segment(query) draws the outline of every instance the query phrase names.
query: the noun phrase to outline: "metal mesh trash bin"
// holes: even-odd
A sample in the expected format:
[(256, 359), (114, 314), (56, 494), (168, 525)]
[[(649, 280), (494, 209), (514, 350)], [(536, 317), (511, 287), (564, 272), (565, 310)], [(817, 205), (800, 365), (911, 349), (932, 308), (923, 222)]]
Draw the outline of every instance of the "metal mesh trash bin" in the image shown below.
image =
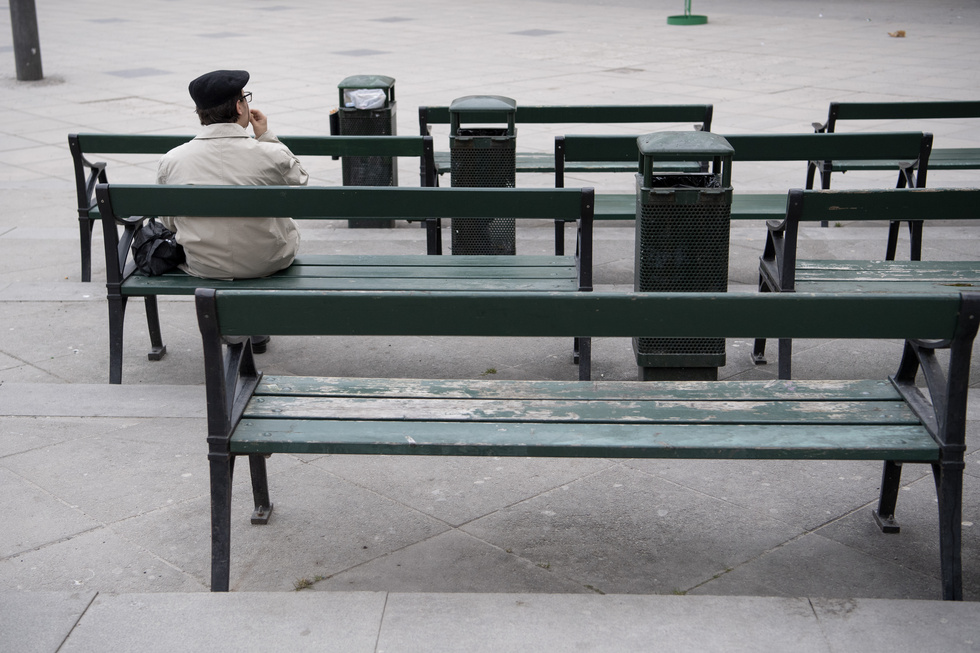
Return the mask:
[[(722, 136), (708, 132), (662, 132), (639, 137), (640, 172), (637, 176), (637, 210), (635, 226), (635, 290), (646, 292), (727, 292), (732, 189), (731, 184), (731, 165), (733, 148)], [(725, 340), (721, 338), (658, 338), (636, 337), (633, 343), (641, 380), (717, 380), (717, 368), (725, 365)], [(654, 159), (661, 161), (712, 161), (712, 170), (698, 173), (665, 173), (652, 171)]]
[[(345, 136), (383, 136), (396, 134), (396, 110), (394, 78), (378, 75), (358, 75), (346, 78), (338, 85), (340, 105), (337, 114), (336, 130), (331, 124), (332, 132)], [(397, 158), (380, 156), (345, 156), (342, 161), (342, 180), (344, 186), (398, 186)], [(352, 219), (347, 222), (350, 228), (389, 228), (394, 226), (394, 220), (384, 220)]]
[[(456, 187), (515, 187), (516, 103), (513, 99), (497, 96), (467, 96), (453, 101), (449, 107), (450, 121), (451, 186)], [(451, 220), (452, 244), (452, 255), (511, 255), (516, 254), (515, 219), (471, 218)], [(506, 123), (506, 127), (461, 127), (463, 121), (469, 124), (477, 123), (492, 124)]]

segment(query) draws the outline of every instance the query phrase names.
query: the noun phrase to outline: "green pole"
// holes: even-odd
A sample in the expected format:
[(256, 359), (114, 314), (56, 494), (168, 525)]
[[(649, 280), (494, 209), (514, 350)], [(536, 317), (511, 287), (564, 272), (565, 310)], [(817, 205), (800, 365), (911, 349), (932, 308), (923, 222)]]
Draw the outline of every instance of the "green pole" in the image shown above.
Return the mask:
[(668, 16), (667, 23), (671, 25), (697, 25), (706, 24), (708, 20), (707, 16), (701, 15), (691, 15), (691, 0), (685, 0), (685, 7), (683, 15)]

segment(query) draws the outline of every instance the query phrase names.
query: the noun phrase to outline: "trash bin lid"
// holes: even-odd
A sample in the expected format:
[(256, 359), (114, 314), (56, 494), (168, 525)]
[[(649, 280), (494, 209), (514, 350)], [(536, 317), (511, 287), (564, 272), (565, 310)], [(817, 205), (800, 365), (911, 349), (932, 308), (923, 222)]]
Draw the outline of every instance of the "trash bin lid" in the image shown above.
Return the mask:
[(649, 156), (657, 160), (680, 160), (691, 161), (710, 160), (717, 156), (730, 157), (734, 155), (734, 149), (726, 139), (720, 135), (709, 132), (697, 131), (683, 132), (657, 132), (638, 137), (637, 142), (639, 152), (641, 156)]
[(391, 77), (380, 75), (356, 75), (345, 78), (338, 84), (338, 88), (343, 89), (388, 89), (394, 85), (395, 79)]
[(475, 95), (473, 96), (467, 96), (455, 99), (449, 106), (450, 113), (471, 112), (516, 112), (516, 100), (501, 96), (495, 96)]

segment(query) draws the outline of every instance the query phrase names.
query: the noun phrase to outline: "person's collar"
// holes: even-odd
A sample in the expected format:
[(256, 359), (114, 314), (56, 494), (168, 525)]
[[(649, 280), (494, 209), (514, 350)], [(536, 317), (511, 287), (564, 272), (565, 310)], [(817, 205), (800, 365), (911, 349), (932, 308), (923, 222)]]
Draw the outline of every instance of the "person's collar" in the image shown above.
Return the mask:
[(215, 124), (205, 125), (197, 138), (201, 139), (220, 138), (250, 138), (249, 134), (243, 127), (236, 123), (213, 123)]

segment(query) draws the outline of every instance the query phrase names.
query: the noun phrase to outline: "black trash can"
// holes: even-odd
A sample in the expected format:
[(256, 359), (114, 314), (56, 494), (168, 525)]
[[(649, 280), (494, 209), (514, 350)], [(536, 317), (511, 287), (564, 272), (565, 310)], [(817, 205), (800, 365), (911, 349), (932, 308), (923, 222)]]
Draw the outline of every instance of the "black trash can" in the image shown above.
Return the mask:
[[(449, 107), (450, 121), (451, 186), (456, 187), (514, 187), (516, 176), (515, 156), (516, 146), (516, 103), (513, 99), (497, 96), (467, 96), (453, 101)], [(452, 255), (512, 255), (516, 253), (515, 219), (469, 219), (452, 219)], [(505, 124), (505, 127), (461, 126), (464, 122), (468, 124)]]
[[(339, 85), (339, 106), (336, 123), (331, 122), (331, 133), (344, 136), (384, 136), (397, 134), (394, 78), (378, 75), (359, 75), (346, 78)], [(398, 186), (397, 158), (380, 156), (347, 156), (342, 159), (342, 180), (344, 186)], [(350, 228), (392, 228), (395, 220), (352, 220), (347, 221)]]
[[(710, 132), (655, 132), (641, 137), (638, 141), (640, 171), (637, 176), (637, 211), (635, 225), (635, 269), (634, 290), (644, 292), (727, 292), (732, 191), (731, 182), (732, 146), (722, 137)], [(633, 341), (640, 380), (717, 380), (717, 368), (725, 365), (725, 340), (721, 338), (658, 338), (636, 337)], [(712, 161), (711, 169), (697, 173), (675, 173), (653, 172), (655, 161)]]

